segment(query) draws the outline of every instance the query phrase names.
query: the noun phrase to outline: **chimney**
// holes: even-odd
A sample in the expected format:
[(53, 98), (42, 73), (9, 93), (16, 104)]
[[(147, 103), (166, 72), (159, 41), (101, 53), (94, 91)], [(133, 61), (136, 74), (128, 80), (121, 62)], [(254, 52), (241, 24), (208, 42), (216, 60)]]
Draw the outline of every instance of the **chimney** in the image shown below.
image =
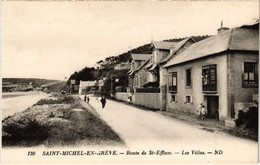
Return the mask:
[(225, 27), (223, 27), (223, 21), (221, 21), (221, 26), (218, 30), (217, 28), (218, 34), (224, 31), (229, 30), (229, 28)]
[(171, 47), (170, 50), (170, 54), (174, 53), (173, 52), (173, 47)]

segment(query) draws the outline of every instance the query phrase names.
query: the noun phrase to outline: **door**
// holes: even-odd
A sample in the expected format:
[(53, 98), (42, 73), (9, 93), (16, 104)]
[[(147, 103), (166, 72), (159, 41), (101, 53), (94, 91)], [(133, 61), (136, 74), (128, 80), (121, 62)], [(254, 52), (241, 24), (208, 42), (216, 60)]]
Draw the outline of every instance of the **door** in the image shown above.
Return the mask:
[(218, 118), (219, 101), (219, 97), (217, 96), (207, 96), (207, 116), (210, 118)]

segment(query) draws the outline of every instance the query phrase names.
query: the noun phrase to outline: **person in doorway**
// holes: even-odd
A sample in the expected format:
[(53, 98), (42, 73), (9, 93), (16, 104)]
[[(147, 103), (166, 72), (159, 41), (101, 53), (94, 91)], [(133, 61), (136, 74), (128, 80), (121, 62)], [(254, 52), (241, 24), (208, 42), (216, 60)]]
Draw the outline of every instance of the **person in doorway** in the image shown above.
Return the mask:
[(205, 120), (206, 118), (206, 112), (205, 107), (206, 106), (202, 105), (201, 112), (201, 120)]
[(203, 103), (202, 103), (198, 106), (197, 111), (198, 113), (199, 111), (199, 119), (203, 120), (206, 119), (206, 114), (205, 107)]
[(101, 100), (102, 108), (104, 108), (106, 103), (106, 101), (105, 96), (102, 96)]
[(217, 109), (216, 116), (216, 120), (219, 121), (219, 109)]

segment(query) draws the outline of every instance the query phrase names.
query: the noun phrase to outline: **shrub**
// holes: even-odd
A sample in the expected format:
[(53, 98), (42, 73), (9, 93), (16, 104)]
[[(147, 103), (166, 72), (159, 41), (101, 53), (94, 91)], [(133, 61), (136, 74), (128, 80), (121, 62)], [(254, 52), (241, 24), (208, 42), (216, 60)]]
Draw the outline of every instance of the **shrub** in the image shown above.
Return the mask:
[(239, 110), (238, 119), (235, 120), (236, 125), (239, 126), (244, 125), (245, 128), (253, 129), (254, 131), (258, 132), (258, 107), (249, 107), (249, 111), (246, 112), (240, 111)]
[(115, 89), (116, 92), (126, 92), (128, 90), (126, 88), (121, 86), (117, 86)]
[(70, 96), (66, 96), (56, 99), (42, 99), (35, 104), (33, 105), (37, 105), (52, 104), (71, 104), (75, 102), (75, 98), (74, 98)]
[(42, 125), (34, 119), (29, 118), (28, 116), (17, 121), (13, 120), (5, 121), (4, 120), (5, 124), (3, 124), (3, 134), (2, 139), (3, 145), (8, 146), (15, 145), (28, 146), (32, 146), (40, 144), (47, 139), (49, 135), (48, 132), (48, 127)]
[(136, 88), (136, 92), (139, 93), (160, 93), (160, 88)]
[(148, 87), (157, 88), (159, 87), (159, 82), (158, 81), (156, 82), (151, 82), (147, 83), (144, 85), (142, 86), (145, 88), (150, 88)]

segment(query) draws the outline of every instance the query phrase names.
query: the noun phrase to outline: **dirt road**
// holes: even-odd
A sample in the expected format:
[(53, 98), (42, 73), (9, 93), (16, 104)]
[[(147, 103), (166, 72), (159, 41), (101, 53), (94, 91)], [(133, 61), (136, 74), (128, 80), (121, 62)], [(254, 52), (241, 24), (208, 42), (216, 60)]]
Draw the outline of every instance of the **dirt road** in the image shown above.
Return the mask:
[[(124, 104), (109, 100), (107, 100), (106, 108), (102, 109), (100, 101), (92, 97), (90, 99), (90, 104), (95, 108), (98, 113), (107, 123), (123, 140), (129, 148), (135, 149), (174, 150), (174, 152), (181, 154), (185, 152), (191, 154), (193, 149), (199, 152), (205, 152), (209, 155), (202, 160), (198, 157), (194, 157), (194, 163), (198, 161), (199, 163), (204, 162), (204, 163), (211, 162), (218, 163), (222, 162), (229, 163), (253, 163), (257, 162), (257, 150), (258, 146), (257, 142), (232, 136), (231, 135), (219, 132), (212, 132), (204, 130), (203, 126), (193, 125), (189, 123), (168, 117), (162, 115), (156, 112), (146, 111)], [(214, 153), (219, 150), (223, 151), (223, 156), (215, 156)]]

